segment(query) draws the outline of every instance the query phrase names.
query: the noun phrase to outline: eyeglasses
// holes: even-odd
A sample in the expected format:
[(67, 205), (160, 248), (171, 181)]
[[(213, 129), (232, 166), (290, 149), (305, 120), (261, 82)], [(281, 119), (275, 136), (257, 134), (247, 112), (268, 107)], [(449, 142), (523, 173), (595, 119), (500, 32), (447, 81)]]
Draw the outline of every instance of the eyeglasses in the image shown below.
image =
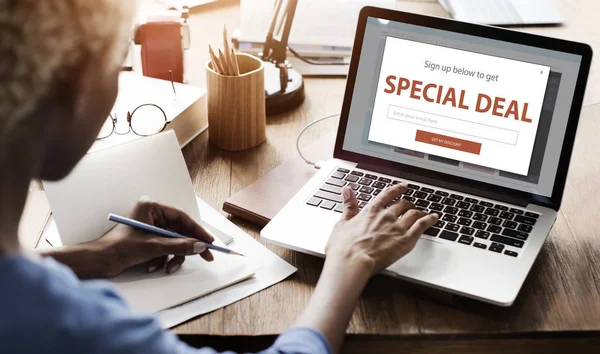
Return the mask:
[(170, 122), (169, 122), (163, 109), (155, 104), (142, 104), (131, 112), (127, 112), (128, 131), (124, 132), (117, 131), (117, 122), (118, 122), (116, 113), (111, 113), (101, 129), (97, 139), (98, 140), (106, 139), (113, 134), (121, 135), (125, 135), (131, 132), (139, 136), (149, 136), (157, 134), (163, 131)]

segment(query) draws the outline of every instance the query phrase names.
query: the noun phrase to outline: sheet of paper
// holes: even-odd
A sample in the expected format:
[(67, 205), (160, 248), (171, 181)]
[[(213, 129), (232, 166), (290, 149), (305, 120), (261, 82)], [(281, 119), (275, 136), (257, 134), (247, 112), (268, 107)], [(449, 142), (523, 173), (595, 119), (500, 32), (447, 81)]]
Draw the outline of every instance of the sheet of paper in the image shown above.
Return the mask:
[(20, 242), (23, 247), (27, 249), (33, 249), (37, 247), (44, 229), (50, 216), (50, 207), (44, 192), (42, 191), (31, 191), (28, 195), (21, 219), (19, 225), (18, 233)]
[(199, 256), (188, 256), (178, 271), (173, 274), (167, 274), (163, 269), (152, 273), (148, 273), (145, 265), (132, 269), (121, 275), (110, 280), (126, 300), (132, 309), (137, 312), (158, 312), (190, 301), (248, 279), (252, 277), (260, 266), (260, 259), (228, 255), (214, 251), (214, 262), (207, 262)]
[(216, 236), (220, 238), (224, 235), (232, 236), (234, 240), (228, 247), (243, 253), (252, 259), (258, 259), (262, 261), (260, 267), (252, 278), (221, 290), (215, 293), (173, 308), (159, 312), (159, 320), (164, 328), (170, 328), (198, 316), (229, 305), (284, 280), (296, 271), (297, 269), (273, 253), (249, 235), (237, 227), (226, 218), (203, 201), (198, 198), (198, 206), (206, 224), (217, 230)]
[(85, 155), (67, 178), (57, 182), (44, 182), (44, 186), (63, 245), (69, 245), (94, 240), (115, 226), (106, 219), (109, 213), (128, 215), (138, 200), (145, 195), (155, 201), (180, 208), (188, 213), (193, 219), (202, 224), (188, 170), (174, 133), (170, 131)]
[[(365, 6), (373, 6), (394, 9), (396, 0), (303, 0), (298, 2), (289, 39), (290, 45), (299, 44), (312, 45), (352, 47), (360, 10)], [(244, 41), (261, 43), (265, 40), (273, 15), (274, 0), (241, 0), (240, 6), (241, 10), (240, 41)]]

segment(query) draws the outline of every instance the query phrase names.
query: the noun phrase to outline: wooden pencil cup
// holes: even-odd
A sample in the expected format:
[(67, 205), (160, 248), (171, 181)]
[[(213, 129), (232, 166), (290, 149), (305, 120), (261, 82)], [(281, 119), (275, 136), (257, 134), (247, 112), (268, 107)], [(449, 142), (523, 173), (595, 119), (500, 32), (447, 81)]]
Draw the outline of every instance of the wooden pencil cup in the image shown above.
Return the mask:
[(209, 139), (210, 143), (224, 150), (231, 151), (238, 151), (248, 149), (261, 144), (266, 140), (266, 123), (264, 77), (264, 69), (263, 62), (255, 57), (242, 53), (236, 53), (240, 71), (240, 76), (229, 76), (221, 75), (214, 71), (210, 61), (206, 64), (207, 80), (207, 106), (209, 126)]

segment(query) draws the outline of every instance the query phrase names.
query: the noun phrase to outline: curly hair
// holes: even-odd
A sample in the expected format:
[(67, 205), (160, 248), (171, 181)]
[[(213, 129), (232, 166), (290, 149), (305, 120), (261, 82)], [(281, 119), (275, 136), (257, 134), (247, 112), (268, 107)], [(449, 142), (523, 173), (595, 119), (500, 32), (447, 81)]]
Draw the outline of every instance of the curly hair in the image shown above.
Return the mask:
[(127, 46), (126, 38), (131, 30), (135, 0), (0, 0), (0, 149), (5, 148), (6, 141), (13, 134), (17, 134), (19, 125), (27, 125), (25, 121), (59, 80), (68, 80), (71, 69), (89, 56), (105, 56), (107, 64), (120, 65)]

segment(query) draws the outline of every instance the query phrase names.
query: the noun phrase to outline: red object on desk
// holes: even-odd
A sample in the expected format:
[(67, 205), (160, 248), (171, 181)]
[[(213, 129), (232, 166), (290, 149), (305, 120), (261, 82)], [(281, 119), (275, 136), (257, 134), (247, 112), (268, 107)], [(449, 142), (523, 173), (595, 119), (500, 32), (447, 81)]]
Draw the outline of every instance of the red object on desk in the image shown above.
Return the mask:
[(141, 51), (143, 75), (149, 77), (166, 80), (170, 80), (170, 71), (172, 72), (173, 80), (177, 82), (183, 83), (183, 51), (181, 35), (181, 25), (177, 22), (151, 22), (140, 25), (139, 32), (140, 40), (142, 47)]

